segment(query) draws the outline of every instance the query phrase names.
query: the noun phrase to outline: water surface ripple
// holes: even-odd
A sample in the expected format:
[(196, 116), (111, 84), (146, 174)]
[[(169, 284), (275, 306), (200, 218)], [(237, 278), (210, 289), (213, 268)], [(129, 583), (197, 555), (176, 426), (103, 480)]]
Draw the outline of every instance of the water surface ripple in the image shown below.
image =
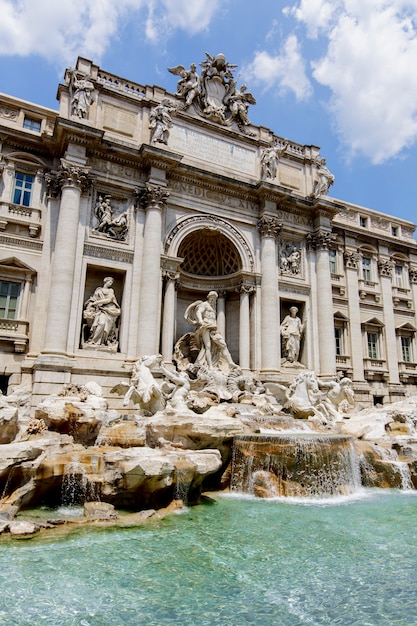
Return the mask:
[(100, 530), (87, 529), (58, 540), (2, 541), (0, 545), (0, 578), (3, 592), (0, 599), (0, 624), (7, 626), (164, 626), (212, 626), (276, 625), (411, 626), (417, 624), (417, 494), (380, 490), (368, 492), (359, 500), (303, 504), (295, 502), (221, 498), (214, 504), (201, 505), (144, 528)]

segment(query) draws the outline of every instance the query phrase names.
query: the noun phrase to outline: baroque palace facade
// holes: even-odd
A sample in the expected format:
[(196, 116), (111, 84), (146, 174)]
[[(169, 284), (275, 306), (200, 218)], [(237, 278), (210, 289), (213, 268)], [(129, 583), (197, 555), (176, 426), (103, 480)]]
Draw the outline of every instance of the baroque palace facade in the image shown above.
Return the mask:
[(5, 95), (0, 98), (0, 383), (3, 394), (20, 384), (31, 385), (34, 404), (66, 383), (98, 382), (114, 407), (121, 401), (108, 393), (116, 383), (129, 377), (134, 362), (141, 356), (161, 353), (166, 367), (172, 366), (176, 341), (193, 328), (184, 316), (191, 303), (217, 291), (217, 322), (235, 363), (245, 372), (254, 371), (261, 380), (287, 383), (305, 367), (321, 378), (350, 377), (358, 402), (365, 404), (388, 403), (417, 392), (417, 250), (413, 223), (329, 197), (328, 190), (334, 180), (317, 147), (290, 142), (249, 121), (250, 107), (256, 101), (245, 85), (237, 87), (233, 67), (222, 54), (207, 56), (198, 66), (170, 68), (176, 93), (134, 83), (108, 73), (82, 57), (58, 88), (59, 110), (52, 110)]

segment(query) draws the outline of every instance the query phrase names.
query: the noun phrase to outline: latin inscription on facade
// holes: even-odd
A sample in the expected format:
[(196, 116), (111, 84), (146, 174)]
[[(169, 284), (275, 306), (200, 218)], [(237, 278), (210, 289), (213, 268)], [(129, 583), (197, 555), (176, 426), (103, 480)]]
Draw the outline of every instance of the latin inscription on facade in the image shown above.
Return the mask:
[(245, 199), (224, 194), (212, 189), (208, 189), (184, 182), (178, 181), (170, 181), (170, 186), (172, 190), (191, 196), (194, 196), (198, 198), (204, 198), (210, 202), (214, 202), (226, 206), (247, 211), (258, 211), (258, 205), (254, 202)]
[(253, 176), (255, 176), (256, 171), (255, 156), (255, 151), (249, 150), (230, 142), (224, 140), (220, 140), (202, 133), (192, 130), (174, 126), (170, 133), (169, 146), (175, 151), (197, 159)]

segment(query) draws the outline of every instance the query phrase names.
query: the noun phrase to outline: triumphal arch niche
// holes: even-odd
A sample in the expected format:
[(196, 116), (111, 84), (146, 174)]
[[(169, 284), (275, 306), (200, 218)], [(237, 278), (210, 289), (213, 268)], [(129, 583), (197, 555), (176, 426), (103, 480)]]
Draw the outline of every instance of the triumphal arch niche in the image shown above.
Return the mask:
[(175, 341), (190, 329), (185, 317), (185, 313), (190, 304), (197, 299), (204, 299), (209, 291), (218, 292), (217, 309), (219, 331), (226, 337), (232, 357), (244, 367), (249, 367), (250, 329), (250, 302), (259, 278), (254, 270), (255, 264), (251, 249), (241, 232), (227, 221), (215, 216), (195, 215), (179, 222), (168, 236), (165, 247), (167, 263), (177, 261), (177, 269), (174, 273), (166, 271), (165, 292), (165, 302), (168, 295), (171, 281), (175, 281)]

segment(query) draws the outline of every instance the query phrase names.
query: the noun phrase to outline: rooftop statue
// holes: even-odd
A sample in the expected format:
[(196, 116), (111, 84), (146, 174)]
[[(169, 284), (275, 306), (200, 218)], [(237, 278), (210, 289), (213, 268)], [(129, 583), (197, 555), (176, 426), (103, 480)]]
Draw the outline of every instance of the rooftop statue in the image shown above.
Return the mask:
[(317, 199), (321, 196), (327, 194), (330, 187), (334, 182), (335, 178), (333, 174), (329, 170), (326, 165), (326, 160), (323, 158), (317, 158), (315, 162), (317, 168), (316, 172), (316, 179), (314, 183), (312, 195), (313, 199)]
[(180, 77), (177, 86), (177, 91), (175, 95), (183, 101), (183, 109), (187, 109), (193, 104), (198, 113), (203, 116), (223, 125), (231, 125), (234, 121), (240, 130), (246, 134), (251, 134), (247, 127), (251, 125), (248, 116), (248, 109), (250, 104), (256, 104), (256, 100), (251, 93), (247, 91), (247, 85), (242, 85), (239, 89), (234, 78), (234, 72), (238, 65), (229, 64), (224, 54), (220, 53), (215, 56), (206, 53), (206, 59), (199, 64), (202, 69), (200, 77), (198, 77), (195, 64), (190, 64), (190, 69), (186, 70), (182, 64), (168, 69), (171, 73)]
[(277, 141), (273, 145), (266, 148), (262, 151), (260, 159), (261, 163), (261, 174), (263, 179), (269, 179), (273, 180), (277, 177), (278, 169), (278, 164), (280, 159), (287, 149), (289, 142), (285, 141), (283, 145), (280, 145)]
[(152, 131), (151, 138), (151, 143), (161, 143), (166, 144), (168, 143), (169, 131), (172, 126), (172, 122), (171, 113), (175, 112), (177, 108), (169, 99), (164, 98), (161, 103), (156, 106), (151, 110), (149, 120), (150, 120), (149, 127)]
[(90, 105), (93, 101), (94, 84), (93, 83), (90, 76), (83, 74), (76, 70), (73, 69), (69, 71), (70, 81), (69, 83), (70, 97), (71, 115), (83, 119), (87, 119), (88, 117)]

